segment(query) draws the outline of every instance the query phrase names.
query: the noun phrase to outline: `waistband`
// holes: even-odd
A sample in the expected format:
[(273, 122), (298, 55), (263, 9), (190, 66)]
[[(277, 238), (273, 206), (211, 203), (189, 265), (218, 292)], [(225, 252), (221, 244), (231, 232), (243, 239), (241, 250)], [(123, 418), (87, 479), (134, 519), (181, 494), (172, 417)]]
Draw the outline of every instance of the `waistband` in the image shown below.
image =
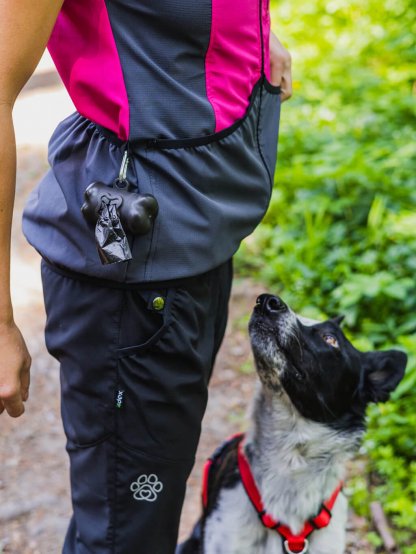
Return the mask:
[(204, 273), (189, 277), (160, 281), (155, 281), (140, 283), (131, 283), (119, 282), (103, 278), (95, 277), (74, 271), (67, 268), (50, 260), (42, 255), (41, 261), (48, 269), (60, 275), (71, 279), (89, 283), (95, 286), (114, 289), (145, 290), (150, 290), (162, 288), (176, 288), (182, 286), (188, 286), (200, 281), (202, 279), (215, 272), (225, 264), (232, 263), (232, 259)]

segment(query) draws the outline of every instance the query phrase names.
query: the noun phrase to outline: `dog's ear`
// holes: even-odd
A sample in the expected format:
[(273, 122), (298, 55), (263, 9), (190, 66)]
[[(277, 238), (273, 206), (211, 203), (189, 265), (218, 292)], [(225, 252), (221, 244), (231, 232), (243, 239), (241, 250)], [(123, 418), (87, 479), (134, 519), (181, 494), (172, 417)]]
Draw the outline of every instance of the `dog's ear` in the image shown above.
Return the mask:
[(404, 352), (397, 350), (387, 350), (389, 351), (370, 352), (365, 353), (366, 368), (365, 369), (364, 381), (365, 391), (370, 402), (383, 402), (388, 400), (390, 394), (397, 386), (403, 377), (407, 362), (407, 356)]
[(332, 320), (329, 320), (340, 326), (345, 317), (346, 316), (342, 314), (337, 316), (336, 316), (330, 319)]

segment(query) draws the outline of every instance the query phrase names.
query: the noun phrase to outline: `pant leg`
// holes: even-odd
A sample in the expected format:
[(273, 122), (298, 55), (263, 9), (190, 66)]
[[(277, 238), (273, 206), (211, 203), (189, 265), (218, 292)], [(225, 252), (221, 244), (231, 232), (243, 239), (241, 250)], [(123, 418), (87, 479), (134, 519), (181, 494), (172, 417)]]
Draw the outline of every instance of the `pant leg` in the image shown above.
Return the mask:
[(61, 388), (61, 409), (69, 456), (73, 514), (63, 548), (63, 554), (174, 554), (187, 477), (192, 469), (207, 400), (207, 388), (215, 356), (224, 334), (232, 275), (231, 261), (205, 274), (174, 287), (165, 284), (156, 288), (116, 289), (78, 280), (57, 273), (48, 265), (42, 263), (42, 277), (47, 315), (45, 334), (47, 348), (60, 362)]

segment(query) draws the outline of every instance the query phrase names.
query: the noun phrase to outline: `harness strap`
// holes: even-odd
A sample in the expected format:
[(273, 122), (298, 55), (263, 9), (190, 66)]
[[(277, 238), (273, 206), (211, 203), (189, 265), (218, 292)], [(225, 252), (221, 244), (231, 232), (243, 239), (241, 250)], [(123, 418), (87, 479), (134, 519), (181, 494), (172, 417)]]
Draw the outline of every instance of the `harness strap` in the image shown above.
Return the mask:
[(308, 546), (308, 541), (307, 539), (314, 530), (326, 527), (330, 522), (332, 515), (331, 511), (342, 488), (342, 481), (336, 488), (329, 499), (323, 503), (320, 512), (314, 517), (305, 523), (304, 527), (300, 533), (296, 535), (292, 533), (289, 527), (282, 524), (267, 513), (264, 507), (260, 492), (255, 481), (247, 458), (244, 451), (242, 440), (238, 445), (238, 464), (242, 482), (248, 496), (259, 516), (262, 523), (266, 528), (274, 530), (280, 534), (284, 541), (284, 547), (287, 554), (302, 554), (307, 552)]
[(236, 433), (227, 438), (214, 452), (206, 461), (203, 468), (202, 487), (202, 504), (204, 509), (207, 509), (208, 503), (208, 494), (210, 489), (209, 484), (212, 476), (215, 469), (216, 464), (219, 459), (228, 448), (230, 444), (236, 439), (242, 440), (244, 436), (244, 433)]

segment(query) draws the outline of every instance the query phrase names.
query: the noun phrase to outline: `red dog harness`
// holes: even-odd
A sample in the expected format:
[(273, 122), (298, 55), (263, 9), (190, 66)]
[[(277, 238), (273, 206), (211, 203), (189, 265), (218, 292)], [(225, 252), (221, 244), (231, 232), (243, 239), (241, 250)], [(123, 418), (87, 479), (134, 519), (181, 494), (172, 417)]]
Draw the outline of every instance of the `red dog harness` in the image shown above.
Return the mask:
[(267, 528), (273, 530), (280, 534), (283, 540), (284, 548), (287, 554), (306, 554), (309, 547), (308, 538), (315, 530), (324, 528), (329, 525), (332, 515), (331, 511), (342, 489), (342, 483), (340, 483), (334, 491), (329, 499), (322, 503), (322, 507), (319, 513), (314, 517), (305, 522), (304, 526), (301, 532), (296, 535), (291, 532), (290, 528), (275, 520), (264, 508), (260, 492), (254, 478), (247, 458), (244, 452), (243, 443), (244, 434), (238, 434), (231, 437), (222, 445), (206, 463), (204, 468), (202, 498), (204, 507), (207, 506), (209, 479), (216, 460), (223, 452), (236, 438), (241, 438), (238, 442), (238, 466), (242, 483), (249, 498), (254, 507), (257, 512), (262, 523)]

